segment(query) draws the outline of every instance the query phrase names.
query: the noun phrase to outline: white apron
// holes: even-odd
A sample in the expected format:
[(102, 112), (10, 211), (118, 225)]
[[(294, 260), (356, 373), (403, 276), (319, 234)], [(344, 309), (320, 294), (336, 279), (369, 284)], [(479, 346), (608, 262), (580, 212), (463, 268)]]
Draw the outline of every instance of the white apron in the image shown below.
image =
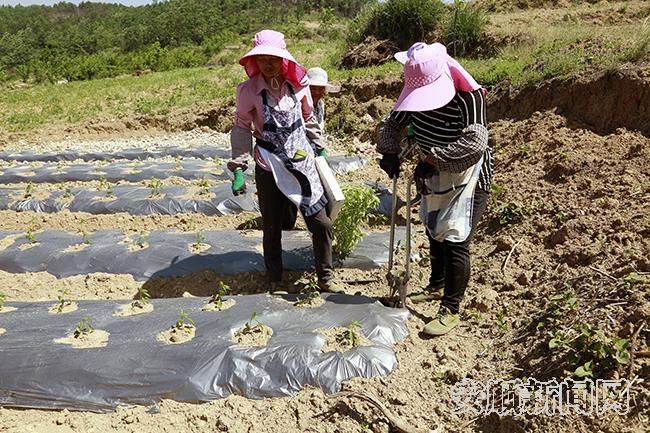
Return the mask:
[(282, 193), (293, 203), (298, 207), (304, 216), (310, 216), (315, 214), (327, 205), (327, 200), (314, 162), (315, 156), (314, 150), (307, 137), (303, 126), (302, 109), (293, 89), (289, 84), (285, 82), (294, 101), (294, 108), (286, 111), (275, 109), (269, 105), (266, 89), (262, 91), (264, 125), (261, 138), (256, 141), (260, 157), (271, 170), (276, 184)]

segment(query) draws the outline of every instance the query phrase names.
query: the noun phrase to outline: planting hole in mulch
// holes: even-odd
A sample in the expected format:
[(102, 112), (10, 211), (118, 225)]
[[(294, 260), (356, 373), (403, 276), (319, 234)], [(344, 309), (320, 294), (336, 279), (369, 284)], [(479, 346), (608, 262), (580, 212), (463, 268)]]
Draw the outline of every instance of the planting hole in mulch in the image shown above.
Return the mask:
[(90, 332), (77, 334), (76, 337), (74, 333), (64, 338), (55, 339), (54, 342), (58, 344), (64, 344), (73, 346), (75, 348), (91, 348), (106, 347), (108, 343), (109, 333), (103, 330), (91, 330)]
[(212, 246), (209, 244), (201, 242), (202, 243), (196, 243), (196, 242), (189, 245), (189, 251), (195, 254), (199, 254), (204, 252), (210, 249)]
[(131, 316), (148, 313), (152, 312), (154, 309), (153, 305), (150, 303), (143, 304), (135, 300), (134, 302), (120, 306), (117, 311), (113, 313), (113, 316), (118, 317), (126, 317)]
[(334, 351), (341, 352), (345, 352), (356, 347), (363, 346), (371, 346), (374, 344), (368, 339), (365, 336), (358, 327), (350, 325), (349, 327), (337, 327), (322, 329), (316, 329), (315, 332), (325, 338), (326, 342), (320, 350), (325, 353)]
[(242, 327), (235, 331), (232, 337), (232, 341), (241, 347), (252, 348), (265, 347), (273, 334), (273, 330), (269, 327), (263, 324), (258, 321), (256, 313), (253, 313), (251, 319), (242, 326)]
[(49, 313), (54, 314), (64, 314), (76, 311), (78, 309), (78, 305), (75, 302), (67, 301), (62, 304), (58, 303), (53, 305), (49, 308)]
[(180, 344), (188, 342), (192, 340), (195, 337), (196, 327), (190, 324), (184, 324), (181, 326), (174, 326), (167, 330), (162, 332), (157, 335), (157, 340), (163, 342), (167, 344)]
[(236, 301), (233, 299), (227, 299), (229, 300), (221, 301), (220, 305), (214, 302), (211, 302), (207, 304), (200, 309), (203, 311), (223, 311), (228, 309), (235, 305)]
[(41, 244), (38, 242), (29, 242), (21, 245), (17, 248), (21, 251), (25, 251), (37, 246)]
[(90, 246), (90, 244), (86, 242), (76, 244), (66, 247), (63, 251), (64, 253), (77, 252), (83, 251), (85, 249)]

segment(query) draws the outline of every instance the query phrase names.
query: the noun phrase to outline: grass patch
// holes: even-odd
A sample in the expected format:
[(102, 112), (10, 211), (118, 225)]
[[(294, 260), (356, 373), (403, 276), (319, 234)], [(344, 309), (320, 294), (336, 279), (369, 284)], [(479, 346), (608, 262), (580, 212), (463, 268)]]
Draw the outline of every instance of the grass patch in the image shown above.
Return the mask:
[[(479, 82), (488, 87), (507, 79), (515, 86), (525, 86), (550, 78), (568, 78), (589, 70), (613, 71), (622, 63), (647, 61), (650, 57), (650, 22), (645, 18), (650, 11), (633, 2), (622, 12), (620, 5), (601, 4), (572, 6), (568, 8), (518, 11), (494, 14), (489, 17), (488, 32), (498, 35), (526, 35), (524, 42), (502, 48), (495, 56), (485, 59), (458, 58)], [(168, 115), (176, 109), (198, 106), (208, 106), (223, 98), (234, 96), (237, 85), (247, 78), (237, 60), (246, 52), (251, 42), (246, 41), (228, 47), (213, 57), (213, 67), (186, 68), (137, 76), (125, 75), (111, 78), (71, 82), (62, 85), (42, 84), (16, 88), (4, 87), (0, 93), (0, 134), (34, 130), (48, 125), (85, 123), (90, 120), (118, 119), (136, 115)], [(288, 48), (298, 61), (307, 67), (320, 66), (327, 70), (332, 81), (342, 83), (352, 80), (382, 80), (388, 77), (401, 77), (403, 67), (395, 61), (378, 66), (345, 70), (337, 66), (346, 49), (347, 21), (341, 19), (332, 25), (330, 34), (315, 25), (321, 17), (309, 16), (304, 23), (305, 34), (288, 35)], [(597, 22), (584, 17), (595, 12), (606, 14), (625, 13), (635, 18), (616, 22)], [(340, 124), (338, 129), (354, 134), (354, 125)], [(328, 121), (333, 122), (336, 113), (330, 113)]]

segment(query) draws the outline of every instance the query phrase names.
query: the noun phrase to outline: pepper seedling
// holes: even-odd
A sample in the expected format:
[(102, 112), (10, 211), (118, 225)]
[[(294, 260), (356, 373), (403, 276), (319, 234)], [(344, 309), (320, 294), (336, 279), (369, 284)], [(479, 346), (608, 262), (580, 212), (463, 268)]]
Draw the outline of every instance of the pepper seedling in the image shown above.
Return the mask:
[(34, 187), (32, 181), (28, 181), (26, 186), (25, 191), (24, 198), (29, 198), (33, 197)]
[(205, 237), (202, 230), (201, 230), (197, 232), (195, 236), (195, 241), (193, 245), (196, 249), (199, 249), (201, 245), (205, 240)]
[(104, 175), (100, 175), (102, 176), (99, 176), (99, 184), (98, 189), (101, 190), (107, 190), (111, 189), (111, 185), (107, 180), (107, 179)]
[[(257, 318), (257, 313), (253, 312), (251, 317), (249, 321), (245, 322), (243, 326), (235, 332), (234, 337), (241, 337), (245, 335), (248, 335), (263, 331), (262, 325)], [(253, 322), (257, 322), (254, 324), (253, 326)]]
[(353, 319), (347, 327), (345, 334), (346, 339), (349, 344), (353, 347), (358, 347), (361, 343), (361, 338), (359, 334), (359, 330), (360, 326), (359, 322)]
[(68, 289), (63, 288), (65, 289), (60, 289), (57, 298), (58, 299), (57, 312), (61, 313), (65, 307), (65, 306), (70, 304), (71, 303), (69, 299), (68, 300), (69, 293)]
[(320, 298), (320, 295), (318, 291), (318, 284), (315, 278), (311, 278), (305, 283), (303, 287), (300, 291), (301, 297), (298, 301), (296, 301), (295, 305), (310, 305), (316, 300)]
[(218, 290), (209, 298), (209, 303), (213, 303), (220, 310), (223, 306), (224, 301), (222, 297), (230, 293), (230, 286), (226, 284), (222, 281), (219, 281)]
[(141, 248), (145, 248), (146, 247), (148, 243), (148, 239), (149, 235), (148, 232), (144, 231), (140, 231), (138, 234), (138, 238), (134, 241), (135, 245)]
[(163, 184), (161, 180), (154, 177), (153, 176), (148, 184), (149, 189), (150, 187), (150, 197), (153, 197), (161, 194), (162, 192), (162, 188)]
[(180, 331), (188, 329), (195, 328), (195, 323), (191, 317), (182, 309), (180, 309), (180, 316), (172, 328)]
[(35, 234), (30, 226), (27, 231), (25, 235), (25, 238), (31, 243), (36, 243), (37, 240)]
[(92, 333), (94, 329), (91, 324), (90, 318), (84, 316), (76, 327), (73, 334), (74, 338), (79, 338), (83, 336), (86, 336)]
[(132, 309), (133, 308), (138, 308), (142, 309), (147, 305), (150, 298), (150, 295), (146, 289), (142, 286), (138, 288), (138, 299), (134, 300), (131, 304)]
[(86, 230), (86, 225), (87, 221), (85, 219), (81, 219), (79, 223), (80, 227), (79, 231), (78, 231), (82, 236), (82, 243), (88, 245), (91, 243), (89, 236), (89, 234)]
[(209, 194), (209, 190), (210, 184), (206, 176), (204, 175), (201, 179), (197, 181), (197, 186), (200, 188), (199, 195), (205, 195)]

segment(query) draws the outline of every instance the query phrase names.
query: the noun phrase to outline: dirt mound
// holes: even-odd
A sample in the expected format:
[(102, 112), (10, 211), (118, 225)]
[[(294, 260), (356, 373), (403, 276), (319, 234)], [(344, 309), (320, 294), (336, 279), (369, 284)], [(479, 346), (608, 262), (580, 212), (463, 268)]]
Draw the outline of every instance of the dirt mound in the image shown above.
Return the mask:
[(507, 118), (521, 120), (529, 117), (536, 111), (554, 109), (566, 118), (572, 126), (589, 129), (600, 134), (609, 134), (620, 128), (640, 131), (646, 135), (650, 135), (650, 73), (650, 66), (630, 67), (612, 73), (602, 72), (567, 80), (549, 80), (533, 86), (516, 89), (507, 82), (500, 83), (491, 92), (488, 99), (489, 109), (488, 113), (491, 121)]
[[(507, 47), (512, 47), (527, 44), (531, 44), (535, 41), (533, 35), (518, 32), (516, 33), (501, 34), (493, 33), (485, 33), (477, 43), (471, 49), (466, 55), (466, 57), (473, 58), (488, 58), (497, 56), (499, 52)], [(453, 45), (450, 45), (448, 49), (450, 54), (454, 56)]]
[(341, 66), (348, 69), (380, 65), (393, 59), (393, 55), (400, 50), (391, 40), (379, 40), (371, 36), (369, 36), (361, 43), (351, 48), (344, 56), (341, 61)]

